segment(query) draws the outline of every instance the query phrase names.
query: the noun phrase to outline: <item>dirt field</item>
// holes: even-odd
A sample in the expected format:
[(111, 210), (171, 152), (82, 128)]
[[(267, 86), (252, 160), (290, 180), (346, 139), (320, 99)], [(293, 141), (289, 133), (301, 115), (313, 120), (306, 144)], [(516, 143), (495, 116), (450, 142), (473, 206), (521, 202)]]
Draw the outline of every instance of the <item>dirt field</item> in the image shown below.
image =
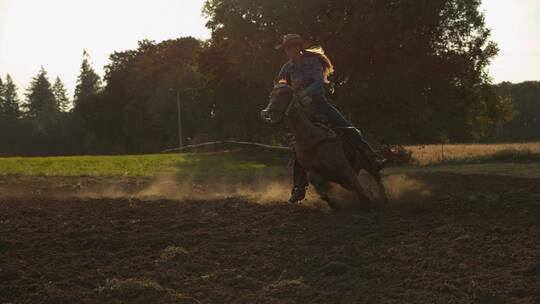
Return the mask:
[[(344, 303), (540, 303), (540, 179), (487, 175), (462, 175), (438, 172), (434, 173), (410, 173), (394, 180), (413, 191), (396, 193), (389, 207), (365, 216), (350, 208), (334, 214), (323, 205), (311, 199), (298, 206), (238, 196), (200, 200), (131, 196), (152, 183), (148, 180), (95, 178), (27, 177), (5, 176), (0, 178), (0, 303)], [(106, 187), (113, 183), (126, 192), (109, 198), (80, 195), (87, 188)], [(412, 193), (422, 190), (425, 196)]]

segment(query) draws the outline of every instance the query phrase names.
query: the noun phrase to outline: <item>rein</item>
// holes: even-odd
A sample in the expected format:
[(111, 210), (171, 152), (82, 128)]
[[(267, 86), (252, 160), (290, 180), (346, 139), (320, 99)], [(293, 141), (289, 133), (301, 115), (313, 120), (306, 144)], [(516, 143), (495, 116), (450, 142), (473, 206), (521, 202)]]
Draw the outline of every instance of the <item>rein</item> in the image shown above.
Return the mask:
[(277, 89), (285, 88), (289, 89), (293, 92), (292, 96), (293, 95), (292, 99), (289, 103), (284, 113), (284, 115), (281, 119), (282, 121), (284, 116), (285, 117), (289, 118), (293, 109), (298, 109), (304, 107), (300, 104), (298, 94), (297, 95), (295, 91), (290, 85), (281, 83), (274, 86), (274, 90)]
[(298, 109), (301, 107), (302, 107), (299, 102), (298, 99), (298, 95), (295, 93), (293, 93), (293, 97), (287, 108), (285, 112), (285, 117), (290, 117), (291, 111), (293, 108), (297, 110)]
[[(299, 149), (303, 151), (308, 151), (314, 148), (323, 142), (340, 140), (336, 134), (332, 129), (325, 125), (315, 122), (311, 121), (312, 127), (316, 128), (320, 128), (324, 132), (326, 132), (326, 135), (322, 135), (320, 139), (314, 139), (316, 140), (309, 145)], [(281, 122), (284, 122), (284, 116), (290, 119), (295, 109), (297, 114), (300, 110), (305, 116), (305, 112), (303, 112), (304, 107), (300, 101), (299, 95), (293, 90), (293, 96), (288, 105), (285, 111), (283, 116), (281, 118)], [(292, 89), (291, 87), (285, 84), (281, 84), (276, 86), (277, 89), (283, 88)], [(307, 117), (305, 118), (309, 121)]]

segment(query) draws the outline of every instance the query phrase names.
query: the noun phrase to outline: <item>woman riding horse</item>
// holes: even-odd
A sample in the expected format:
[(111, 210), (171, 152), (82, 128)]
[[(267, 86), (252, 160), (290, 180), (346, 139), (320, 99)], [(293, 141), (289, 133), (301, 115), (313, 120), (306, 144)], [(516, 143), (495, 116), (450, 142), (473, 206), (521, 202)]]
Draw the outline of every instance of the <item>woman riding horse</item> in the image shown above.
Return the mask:
[[(366, 154), (373, 166), (379, 170), (383, 167), (385, 160), (379, 156), (363, 138), (360, 133), (350, 122), (345, 119), (341, 113), (326, 100), (324, 83), (328, 83), (328, 76), (333, 73), (333, 66), (330, 60), (325, 54), (321, 47), (310, 47), (311, 43), (297, 34), (288, 34), (283, 37), (282, 44), (275, 47), (284, 49), (289, 59), (283, 66), (280, 71), (277, 78), (279, 83), (286, 83), (294, 88), (302, 100), (303, 105), (309, 103), (316, 113), (324, 114), (327, 118), (330, 125), (333, 129), (340, 129), (344, 131), (348, 137), (352, 138), (360, 149)], [(291, 192), (289, 202), (294, 203), (304, 199), (308, 182), (306, 174), (297, 160), (295, 158), (293, 173), (294, 186)]]

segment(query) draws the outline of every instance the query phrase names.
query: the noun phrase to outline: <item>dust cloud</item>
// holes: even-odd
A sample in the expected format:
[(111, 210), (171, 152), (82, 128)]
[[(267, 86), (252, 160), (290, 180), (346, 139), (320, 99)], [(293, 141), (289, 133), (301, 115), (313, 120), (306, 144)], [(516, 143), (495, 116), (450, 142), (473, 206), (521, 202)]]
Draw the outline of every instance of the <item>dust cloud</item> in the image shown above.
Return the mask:
[[(193, 200), (204, 200), (221, 199), (231, 197), (241, 197), (251, 201), (262, 203), (283, 202), (287, 201), (292, 185), (289, 179), (275, 180), (277, 179), (260, 178), (247, 182), (240, 182), (224, 179), (201, 182), (185, 178), (180, 179), (174, 174), (159, 176), (137, 189), (128, 191), (121, 185), (112, 185), (97, 191), (83, 191), (77, 196), (84, 197), (106, 197), (111, 198), (132, 197), (148, 199)], [(420, 203), (425, 201), (433, 195), (425, 183), (402, 174), (384, 176), (383, 181), (390, 204), (401, 205), (408, 203)], [(341, 201), (352, 203), (356, 201), (355, 195), (334, 184), (331, 188), (330, 195)], [(375, 198), (375, 192), (376, 184), (368, 179), (361, 175), (359, 179), (370, 197)], [(310, 185), (307, 195), (308, 202), (321, 202), (315, 190)]]
[(391, 175), (383, 177), (383, 183), (386, 189), (386, 193), (390, 202), (394, 204), (399, 205), (410, 203), (421, 203), (432, 197), (433, 194), (427, 185), (422, 181), (410, 177), (404, 174), (398, 174), (396, 175)]
[(110, 186), (98, 191), (86, 191), (80, 194), (81, 197), (107, 197), (111, 198), (128, 197), (134, 197), (148, 199), (154, 198), (158, 199), (187, 200), (199, 200), (220, 199), (230, 197), (241, 197), (251, 200), (263, 203), (287, 201), (290, 191), (290, 182), (287, 180), (280, 181), (261, 178), (248, 182), (233, 182), (226, 180), (214, 180), (203, 183), (184, 178), (179, 180), (174, 174), (158, 176), (147, 185), (138, 190), (132, 191), (127, 191), (120, 186), (116, 185)]

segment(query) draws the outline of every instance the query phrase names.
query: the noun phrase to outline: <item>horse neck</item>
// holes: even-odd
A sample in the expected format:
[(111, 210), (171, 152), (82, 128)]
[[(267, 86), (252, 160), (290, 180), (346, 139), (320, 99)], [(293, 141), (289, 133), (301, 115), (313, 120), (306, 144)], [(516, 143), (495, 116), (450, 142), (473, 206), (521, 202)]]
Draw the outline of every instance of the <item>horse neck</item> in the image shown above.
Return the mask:
[(314, 142), (318, 140), (318, 135), (315, 131), (315, 127), (311, 121), (308, 118), (306, 114), (300, 106), (296, 106), (292, 113), (287, 118), (289, 127), (294, 135), (295, 139), (295, 144), (300, 148), (307, 148), (311, 146)]

